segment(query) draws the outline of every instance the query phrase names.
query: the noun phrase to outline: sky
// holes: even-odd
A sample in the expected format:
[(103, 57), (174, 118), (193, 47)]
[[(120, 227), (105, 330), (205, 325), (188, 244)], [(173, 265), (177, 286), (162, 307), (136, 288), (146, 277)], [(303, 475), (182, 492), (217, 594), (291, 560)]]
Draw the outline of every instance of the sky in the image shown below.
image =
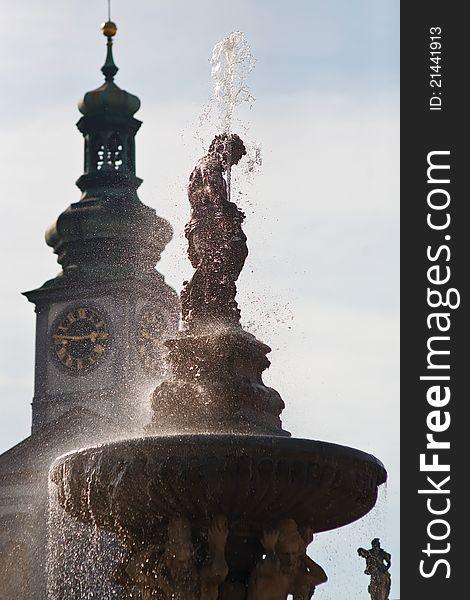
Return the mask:
[[(264, 381), (278, 390), (287, 404), (282, 423), (293, 435), (345, 444), (370, 452), (384, 462), (390, 478), (376, 509), (357, 524), (316, 537), (313, 555), (329, 574), (329, 582), (317, 591), (318, 600), (337, 600), (348, 586), (348, 600), (366, 600), (368, 579), (355, 549), (377, 536), (392, 555), (392, 598), (399, 598), (399, 373), (398, 369), (399, 221), (398, 122), (399, 0), (334, 0), (326, 3), (315, 0), (238, 0), (161, 1), (113, 0), (112, 16), (119, 26), (114, 48), (120, 86), (140, 97), (143, 106), (136, 116), (144, 122), (137, 138), (137, 174), (144, 179), (139, 198), (171, 222), (176, 233), (157, 267), (176, 290), (192, 271), (186, 258), (183, 228), (189, 214), (185, 186), (193, 165), (210, 142), (211, 124), (198, 125), (211, 93), (209, 57), (214, 44), (234, 30), (243, 31), (258, 62), (248, 82), (256, 103), (240, 115), (246, 140), (261, 144), (263, 163), (258, 173), (247, 181), (241, 169), (234, 188), (247, 218), (245, 226), (250, 254), (239, 284), (239, 301), (245, 326), (272, 347), (271, 367)], [(80, 116), (75, 104), (85, 92), (101, 85), (106, 43), (98, 28), (106, 16), (106, 0), (24, 0), (18, 4), (0, 0), (5, 17), (0, 24), (0, 136), (0, 188), (2, 192), (1, 250), (0, 453), (29, 435), (34, 359), (34, 309), (19, 293), (39, 286), (59, 271), (54, 255), (44, 242), (44, 230), (70, 203), (80, 199), (74, 183), (82, 171), (82, 138), (74, 125)]]

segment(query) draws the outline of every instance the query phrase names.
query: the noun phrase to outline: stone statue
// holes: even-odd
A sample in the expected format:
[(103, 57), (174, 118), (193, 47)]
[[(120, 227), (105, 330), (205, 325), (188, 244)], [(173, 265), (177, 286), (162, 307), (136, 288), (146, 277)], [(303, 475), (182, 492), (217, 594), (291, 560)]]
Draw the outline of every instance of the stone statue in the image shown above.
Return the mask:
[[(133, 586), (139, 590), (141, 600), (150, 600), (155, 597), (161, 600), (217, 600), (220, 586), (227, 576), (228, 568), (225, 558), (225, 546), (228, 534), (228, 527), (225, 517), (215, 517), (210, 524), (207, 537), (207, 557), (201, 567), (197, 566), (190, 524), (186, 517), (175, 517), (168, 523), (167, 541), (163, 548), (150, 544), (131, 555), (123, 569), (127, 588)], [(134, 591), (132, 597), (136, 597)]]
[(303, 544), (303, 549), (301, 555), (300, 567), (296, 578), (294, 582), (293, 593), (294, 600), (310, 600), (314, 593), (316, 586), (327, 581), (327, 577), (322, 567), (310, 558), (307, 554), (307, 548), (313, 540), (313, 532), (310, 527), (306, 526), (299, 529)]
[(391, 555), (381, 548), (379, 538), (374, 538), (371, 543), (372, 547), (368, 550), (360, 547), (357, 551), (360, 556), (366, 559), (366, 565), (365, 574), (371, 577), (368, 589), (371, 600), (388, 600), (391, 586), (391, 577), (389, 571), (391, 564)]
[(227, 563), (225, 557), (225, 548), (228, 536), (228, 525), (225, 517), (220, 516), (214, 518), (209, 526), (207, 543), (208, 547), (207, 557), (200, 571), (200, 596), (201, 600), (217, 600), (219, 595), (219, 587), (225, 580), (229, 572)]
[(185, 235), (189, 242), (188, 255), (195, 272), (190, 281), (186, 281), (181, 295), (182, 315), (185, 328), (190, 331), (198, 325), (239, 326), (240, 312), (235, 300), (236, 290), (235, 283), (242, 269), (248, 253), (246, 237), (241, 228), (245, 215), (227, 196), (227, 185), (224, 177), (233, 165), (237, 164), (246, 151), (243, 141), (235, 134), (223, 134), (215, 137), (210, 146), (207, 155), (199, 160), (190, 177), (188, 188), (188, 196), (191, 208), (191, 218), (185, 229)]
[(288, 595), (292, 594), (294, 600), (310, 600), (317, 586), (327, 580), (327, 576), (321, 567), (306, 555), (306, 548), (313, 538), (310, 529), (305, 529), (302, 536), (295, 521), (287, 519), (280, 522), (277, 528), (264, 532), (261, 541), (266, 553), (265, 557), (257, 564), (251, 576), (248, 588), (248, 600), (286, 600)]
[(259, 433), (263, 435), (289, 435), (282, 428), (280, 415), (285, 405), (279, 393), (263, 383), (262, 374), (271, 364), (266, 355), (272, 350), (241, 327), (239, 310), (236, 300), (236, 282), (244, 265), (248, 252), (245, 235), (241, 227), (246, 215), (228, 198), (227, 183), (231, 166), (237, 164), (246, 152), (245, 145), (237, 134), (224, 134), (215, 136), (206, 155), (199, 160), (191, 173), (188, 185), (188, 194), (191, 214), (184, 232), (188, 241), (188, 255), (195, 270), (190, 281), (185, 281), (181, 296), (183, 330), (177, 337), (165, 341), (168, 352), (169, 377), (157, 386), (152, 395), (152, 422), (145, 430), (154, 434), (165, 434), (178, 432)]

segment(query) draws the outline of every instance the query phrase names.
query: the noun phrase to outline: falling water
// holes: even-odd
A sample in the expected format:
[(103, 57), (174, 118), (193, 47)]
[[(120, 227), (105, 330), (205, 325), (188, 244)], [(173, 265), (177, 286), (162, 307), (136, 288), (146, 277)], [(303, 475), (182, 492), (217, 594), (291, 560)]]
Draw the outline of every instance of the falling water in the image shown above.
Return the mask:
[(123, 596), (122, 589), (113, 582), (111, 575), (115, 566), (123, 556), (123, 549), (114, 536), (96, 527), (91, 528), (81, 523), (67, 514), (65, 510), (60, 506), (57, 497), (57, 489), (55, 485), (49, 484), (49, 519), (48, 528), (49, 532), (48, 549), (48, 586), (47, 597), (51, 600), (121, 600)]
[[(210, 62), (213, 81), (213, 104), (218, 115), (218, 125), (219, 133), (231, 134), (236, 109), (243, 104), (247, 104), (251, 107), (255, 100), (248, 87), (247, 82), (248, 76), (255, 67), (256, 61), (247, 42), (244, 33), (236, 31), (220, 41), (215, 45)], [(249, 157), (249, 162), (252, 170), (256, 164), (260, 164), (261, 159), (259, 146), (254, 146), (253, 156)], [(231, 171), (230, 167), (227, 171), (227, 195), (229, 200), (231, 193)]]

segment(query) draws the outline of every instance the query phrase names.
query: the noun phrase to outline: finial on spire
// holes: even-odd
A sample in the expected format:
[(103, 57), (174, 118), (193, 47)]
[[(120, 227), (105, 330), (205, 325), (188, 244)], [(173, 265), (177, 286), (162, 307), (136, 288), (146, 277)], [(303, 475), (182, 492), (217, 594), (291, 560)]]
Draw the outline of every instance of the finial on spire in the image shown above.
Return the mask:
[[(105, 62), (101, 69), (105, 77), (105, 83), (96, 89), (86, 93), (82, 100), (79, 103), (79, 110), (85, 117), (101, 115), (102, 116), (114, 114), (124, 118), (130, 118), (137, 112), (140, 106), (140, 102), (139, 98), (121, 89), (115, 84), (114, 78), (119, 69), (114, 62), (112, 49), (113, 43), (113, 38), (117, 31), (117, 25), (112, 21), (108, 20), (101, 25), (102, 34), (107, 38), (107, 52)], [(137, 122), (134, 118), (134, 127)]]
[(112, 52), (112, 48), (113, 42), (112, 38), (116, 35), (117, 27), (115, 23), (109, 20), (101, 24), (101, 29), (103, 33), (107, 38), (107, 54), (105, 63), (101, 70), (105, 77), (106, 82), (112, 82), (115, 76), (118, 71), (118, 67), (115, 65)]
[(117, 31), (117, 27), (115, 23), (111, 21), (108, 20), (101, 25), (101, 29), (103, 33), (106, 37), (110, 38), (114, 37)]

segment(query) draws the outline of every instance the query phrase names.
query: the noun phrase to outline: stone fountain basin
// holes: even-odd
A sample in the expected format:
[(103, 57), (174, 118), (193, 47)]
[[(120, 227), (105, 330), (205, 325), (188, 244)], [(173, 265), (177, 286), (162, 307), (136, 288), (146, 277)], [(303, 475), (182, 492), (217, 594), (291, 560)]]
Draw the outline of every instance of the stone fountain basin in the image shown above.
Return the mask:
[(387, 473), (381, 462), (373, 456), (352, 448), (324, 442), (293, 438), (246, 435), (186, 434), (180, 435), (136, 438), (92, 447), (67, 454), (57, 459), (50, 469), (50, 479), (56, 485), (59, 503), (67, 513), (84, 523), (97, 526), (122, 536), (145, 540), (153, 539), (165, 519), (175, 515), (185, 515), (193, 521), (204, 520), (215, 514), (230, 515), (231, 526), (258, 530), (272, 526), (279, 519), (292, 518), (299, 524), (311, 526), (314, 532), (334, 529), (359, 519), (371, 510), (377, 499), (378, 486), (386, 481)]

